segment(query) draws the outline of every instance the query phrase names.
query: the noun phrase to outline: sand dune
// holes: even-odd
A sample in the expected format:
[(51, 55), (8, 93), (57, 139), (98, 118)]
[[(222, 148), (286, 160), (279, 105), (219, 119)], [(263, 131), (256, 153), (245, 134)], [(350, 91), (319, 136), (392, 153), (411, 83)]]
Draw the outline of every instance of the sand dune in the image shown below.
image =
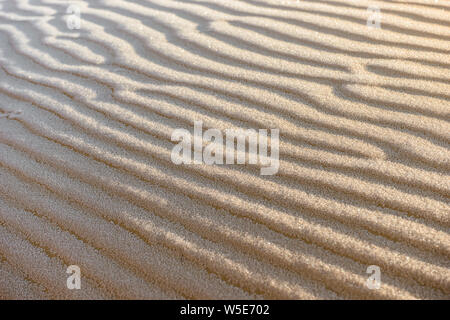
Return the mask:
[[(0, 3), (0, 299), (449, 299), (450, 289), (450, 1), (256, 0), (112, 0), (94, 1), (14, 0)], [(192, 130), (195, 121), (202, 121), (205, 129), (280, 129), (278, 173), (271, 176), (260, 175), (260, 165), (175, 165), (171, 159), (173, 130)], [(82, 290), (68, 290), (66, 269), (72, 265), (80, 266)], [(381, 269), (381, 286), (377, 290), (367, 288), (367, 266), (375, 265)], [(381, 8), (381, 28), (368, 28), (369, 6)], [(81, 12), (79, 28), (70, 28), (68, 7), (75, 4)]]

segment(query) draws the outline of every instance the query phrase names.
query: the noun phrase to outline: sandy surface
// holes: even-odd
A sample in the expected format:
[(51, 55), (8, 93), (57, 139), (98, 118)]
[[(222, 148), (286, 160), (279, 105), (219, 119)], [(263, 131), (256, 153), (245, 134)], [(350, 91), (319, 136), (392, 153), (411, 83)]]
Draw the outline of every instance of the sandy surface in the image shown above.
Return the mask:
[[(119, 298), (124, 299), (255, 299), (446, 299), (450, 298), (450, 1), (383, 1), (173, 0), (109, 1), (3, 0), (0, 12), (0, 298), (85, 299)], [(203, 121), (204, 128), (280, 128), (280, 169), (275, 176), (261, 176), (257, 167), (249, 165), (176, 165), (171, 162), (172, 132), (179, 127), (192, 131), (194, 121)], [(66, 268), (72, 264), (81, 268), (81, 290), (66, 289)], [(380, 266), (382, 287), (372, 291), (366, 286), (368, 265)], [(68, 29), (67, 6), (74, 3), (81, 8), (81, 29)], [(379, 6), (382, 16), (380, 29), (367, 27), (368, 6)]]

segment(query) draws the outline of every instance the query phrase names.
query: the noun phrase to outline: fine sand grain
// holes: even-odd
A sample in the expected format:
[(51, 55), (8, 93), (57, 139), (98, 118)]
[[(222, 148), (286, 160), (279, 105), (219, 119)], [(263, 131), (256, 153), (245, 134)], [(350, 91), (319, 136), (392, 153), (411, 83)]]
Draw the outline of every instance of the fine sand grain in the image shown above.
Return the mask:
[[(0, 299), (450, 299), (450, 1), (412, 0), (405, 1), (347, 0), (78, 0), (0, 0)], [(277, 175), (263, 176), (256, 165), (176, 165), (171, 161), (172, 131), (182, 128), (192, 132), (195, 121), (203, 121), (204, 128), (280, 129), (279, 168)], [(82, 290), (67, 290), (67, 267), (80, 266)], [(378, 290), (368, 289), (366, 269), (373, 264), (381, 269), (381, 286)], [(79, 7), (81, 28), (69, 28), (69, 4)], [(368, 28), (367, 21), (374, 6), (381, 11), (381, 28)]]

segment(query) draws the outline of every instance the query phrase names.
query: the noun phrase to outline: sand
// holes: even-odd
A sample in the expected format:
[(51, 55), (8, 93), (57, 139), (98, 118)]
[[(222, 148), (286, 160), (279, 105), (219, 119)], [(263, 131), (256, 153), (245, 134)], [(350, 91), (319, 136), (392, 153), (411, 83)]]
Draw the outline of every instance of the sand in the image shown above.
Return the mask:
[[(450, 1), (255, 0), (180, 0), (102, 1), (10, 0), (0, 2), (0, 231), (0, 299), (450, 299)], [(202, 121), (204, 127), (225, 130), (229, 128), (280, 129), (279, 170), (275, 175), (261, 176), (259, 165), (175, 165), (171, 160), (173, 130), (192, 130), (195, 121)], [(81, 290), (68, 290), (66, 269), (74, 264), (81, 269)], [(369, 288), (367, 268), (373, 264), (381, 269), (380, 288)], [(368, 27), (369, 7), (381, 9), (380, 28)], [(80, 27), (72, 25), (75, 16), (66, 10), (72, 4), (79, 7)]]

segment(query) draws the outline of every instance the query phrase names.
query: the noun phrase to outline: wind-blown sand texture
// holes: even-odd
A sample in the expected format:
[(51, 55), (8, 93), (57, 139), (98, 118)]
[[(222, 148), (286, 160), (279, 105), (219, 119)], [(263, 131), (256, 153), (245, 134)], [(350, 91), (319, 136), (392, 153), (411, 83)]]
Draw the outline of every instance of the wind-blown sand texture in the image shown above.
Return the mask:
[[(0, 29), (0, 299), (254, 299), (448, 299), (450, 295), (450, 2), (419, 0), (398, 1), (302, 0), (180, 0), (102, 1), (10, 0), (1, 2)], [(171, 162), (171, 133), (179, 127), (191, 131), (195, 120), (203, 121), (205, 128), (280, 128), (280, 171), (274, 176), (260, 176), (258, 167), (245, 165), (176, 165)], [(82, 273), (82, 290), (67, 290), (67, 266), (78, 265)], [(81, 7), (81, 29), (70, 30), (66, 24), (68, 6), (75, 3)], [(378, 265), (381, 270), (381, 289), (371, 291), (366, 285), (368, 265)], [(366, 26), (371, 4), (380, 7), (382, 15), (381, 30)]]

